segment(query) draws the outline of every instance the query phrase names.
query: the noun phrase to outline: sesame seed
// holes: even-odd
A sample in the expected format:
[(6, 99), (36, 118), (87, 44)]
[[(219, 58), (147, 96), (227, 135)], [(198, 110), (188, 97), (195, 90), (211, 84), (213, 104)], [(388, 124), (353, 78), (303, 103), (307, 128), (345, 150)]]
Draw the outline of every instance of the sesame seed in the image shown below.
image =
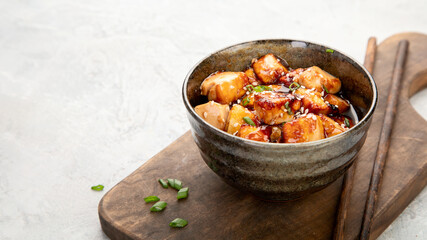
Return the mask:
[(235, 122), (233, 126), (236, 127), (239, 125), (237, 122), (236, 123)]
[(303, 112), (304, 112), (304, 107), (301, 107), (300, 111)]
[(284, 76), (285, 74), (285, 72), (281, 72), (283, 73), (280, 75)]
[(274, 71), (272, 71), (271, 70), (270, 75), (273, 75), (274, 73)]
[(208, 116), (207, 112), (204, 112), (203, 114), (204, 118), (207, 118), (207, 114)]

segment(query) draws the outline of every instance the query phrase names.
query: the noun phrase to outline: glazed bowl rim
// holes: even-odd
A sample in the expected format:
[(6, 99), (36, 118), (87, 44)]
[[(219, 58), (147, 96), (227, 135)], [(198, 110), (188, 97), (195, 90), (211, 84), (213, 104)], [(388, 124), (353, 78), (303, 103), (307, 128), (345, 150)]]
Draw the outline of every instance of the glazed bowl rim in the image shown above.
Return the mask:
[[(368, 122), (375, 110), (378, 100), (378, 92), (376, 84), (371, 75), (365, 67), (357, 61), (348, 55), (340, 51), (325, 45), (303, 40), (278, 38), (276, 39), (264, 39), (247, 41), (234, 44), (216, 51), (208, 55), (196, 63), (190, 70), (186, 76), (182, 88), (182, 97), (186, 108), (193, 118), (201, 124), (206, 125), (215, 132), (221, 135), (228, 140), (238, 141), (248, 145), (262, 147), (275, 148), (279, 149), (284, 148), (286, 149), (290, 147), (294, 148), (323, 145), (323, 144), (344, 138), (352, 134)], [(355, 125), (347, 131), (334, 136), (315, 141), (299, 143), (279, 143), (261, 142), (243, 138), (230, 134), (225, 131), (218, 129), (205, 121), (195, 112), (188, 99), (187, 92), (188, 84), (190, 76), (201, 63), (215, 54), (229, 49), (244, 45), (251, 44), (255, 45), (261, 42), (301, 42), (333, 50), (333, 53), (337, 53), (344, 56), (346, 61), (353, 65), (348, 59), (352, 61), (363, 70), (363, 71), (368, 78), (373, 91), (372, 100), (369, 109), (362, 119)]]

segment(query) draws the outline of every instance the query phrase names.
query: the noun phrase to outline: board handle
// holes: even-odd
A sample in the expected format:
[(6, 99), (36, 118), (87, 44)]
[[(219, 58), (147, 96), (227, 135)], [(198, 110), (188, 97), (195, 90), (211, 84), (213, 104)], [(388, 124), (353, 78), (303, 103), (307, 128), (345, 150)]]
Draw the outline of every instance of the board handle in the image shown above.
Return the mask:
[[(336, 219), (336, 223), (334, 231), (333, 240), (344, 240), (344, 231), (345, 223), (347, 216), (348, 207), (350, 200), (350, 194), (352, 189), (354, 177), (357, 161), (354, 161), (353, 165), (348, 169), (344, 176), (344, 178), (338, 208)], [(376, 54), (377, 42), (375, 37), (370, 37), (368, 41), (365, 55), (364, 64), (365, 67), (372, 75), (374, 67)]]
[(400, 83), (403, 75), (409, 43), (407, 40), (401, 40), (399, 43), (394, 65), (390, 88), (386, 107), (384, 120), (381, 132), (375, 159), (370, 182), (362, 223), (362, 226), (360, 234), (360, 239), (365, 240), (369, 239), (370, 232), (375, 209), (378, 197), (378, 193), (382, 178), (388, 151), (390, 144), (390, 138), (397, 108), (398, 97), (400, 88)]

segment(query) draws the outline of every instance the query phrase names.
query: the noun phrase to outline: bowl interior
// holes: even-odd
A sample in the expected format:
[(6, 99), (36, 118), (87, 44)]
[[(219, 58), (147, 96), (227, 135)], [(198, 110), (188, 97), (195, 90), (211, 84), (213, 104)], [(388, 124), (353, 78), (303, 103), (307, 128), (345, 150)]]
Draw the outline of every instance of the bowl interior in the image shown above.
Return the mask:
[(207, 102), (207, 97), (200, 95), (200, 86), (204, 79), (212, 73), (220, 70), (225, 71), (244, 71), (249, 67), (253, 58), (258, 58), (268, 53), (272, 53), (286, 60), (292, 69), (303, 68), (313, 66), (317, 66), (337, 77), (342, 81), (342, 89), (345, 96), (352, 103), (356, 110), (359, 120), (362, 119), (373, 105), (375, 84), (367, 71), (359, 64), (354, 60), (334, 49), (324, 46), (308, 42), (295, 40), (265, 40), (253, 41), (239, 44), (223, 49), (212, 54), (197, 64), (187, 77), (187, 81), (184, 84), (184, 92), (192, 108), (200, 104)]

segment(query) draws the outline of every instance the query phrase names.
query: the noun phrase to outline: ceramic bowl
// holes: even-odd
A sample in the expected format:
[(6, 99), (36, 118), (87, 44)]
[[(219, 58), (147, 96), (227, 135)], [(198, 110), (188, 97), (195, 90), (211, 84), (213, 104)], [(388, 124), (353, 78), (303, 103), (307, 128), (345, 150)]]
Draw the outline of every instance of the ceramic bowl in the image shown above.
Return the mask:
[[(281, 201), (296, 199), (324, 188), (341, 176), (351, 165), (365, 141), (367, 133), (377, 102), (377, 90), (374, 80), (366, 69), (360, 64), (348, 56), (330, 47), (304, 41), (283, 39), (253, 41), (237, 44), (218, 51), (208, 56), (198, 63), (188, 74), (183, 84), (182, 93), (193, 136), (203, 159), (209, 167), (226, 182), (240, 190), (250, 192), (263, 199)], [(194, 107), (207, 101), (206, 97), (200, 95), (200, 86), (203, 80), (212, 73), (219, 70), (230, 71), (243, 71), (249, 66), (253, 58), (258, 58), (268, 53), (272, 53), (286, 60), (292, 68), (317, 66), (339, 78), (342, 83), (342, 89), (357, 111), (359, 122), (348, 131), (332, 137), (312, 142), (287, 144), (279, 143), (263, 143), (245, 139), (232, 135), (213, 127), (196, 114)]]

